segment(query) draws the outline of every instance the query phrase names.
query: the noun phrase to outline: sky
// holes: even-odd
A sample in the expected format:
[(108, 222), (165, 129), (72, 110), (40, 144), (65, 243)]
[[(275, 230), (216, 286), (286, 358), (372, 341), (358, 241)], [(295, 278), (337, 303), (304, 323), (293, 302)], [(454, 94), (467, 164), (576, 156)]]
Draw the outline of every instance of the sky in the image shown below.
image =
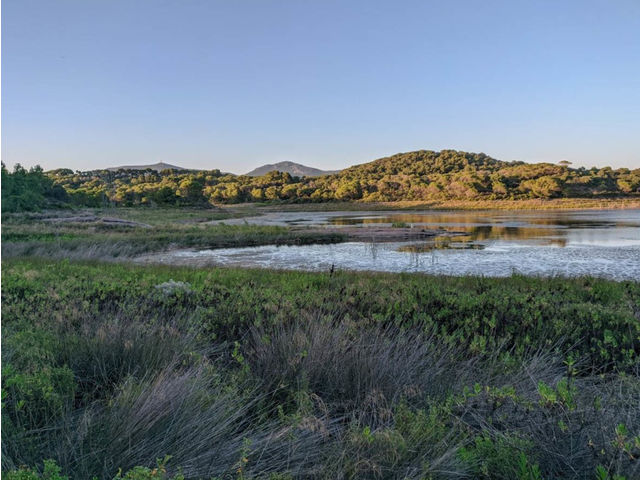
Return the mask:
[(640, 0), (448, 0), (432, 1), (340, 0), (2, 0), (2, 159), (5, 164), (86, 170), (120, 165), (165, 162), (185, 167), (243, 173), (265, 163), (293, 161), (323, 169), (339, 169), (399, 152), (450, 149), (485, 153), (500, 160), (571, 161), (574, 165), (640, 168)]

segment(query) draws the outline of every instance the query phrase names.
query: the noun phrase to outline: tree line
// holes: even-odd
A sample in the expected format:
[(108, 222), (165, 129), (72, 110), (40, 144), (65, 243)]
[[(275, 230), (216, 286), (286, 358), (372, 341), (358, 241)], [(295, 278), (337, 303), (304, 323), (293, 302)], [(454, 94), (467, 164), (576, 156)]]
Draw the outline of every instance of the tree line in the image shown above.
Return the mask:
[[(504, 200), (627, 196), (640, 193), (640, 169), (584, 168), (571, 168), (567, 161), (556, 164), (547, 163), (503, 162), (481, 153), (470, 153), (452, 150), (434, 151), (420, 151), (402, 153), (345, 169), (339, 173), (318, 177), (294, 177), (287, 173), (274, 171), (260, 177), (254, 177), (222, 173), (218, 170), (202, 171), (167, 170), (158, 172), (153, 170), (97, 170), (84, 172), (60, 169), (44, 173), (40, 170), (26, 173), (32, 175), (45, 176), (52, 182), (50, 188), (62, 188), (69, 202), (85, 206), (168, 206), (220, 204), (251, 202), (312, 202), (355, 201), (370, 202), (393, 201)], [(23, 169), (10, 174), (22, 178), (25, 174)], [(3, 185), (5, 180), (5, 171), (3, 167)]]
[(60, 206), (70, 201), (70, 197), (64, 187), (44, 172), (41, 167), (37, 166), (28, 170), (17, 164), (14, 168), (13, 172), (9, 172), (3, 162), (1, 168), (1, 190), (2, 212), (36, 211), (46, 207)]

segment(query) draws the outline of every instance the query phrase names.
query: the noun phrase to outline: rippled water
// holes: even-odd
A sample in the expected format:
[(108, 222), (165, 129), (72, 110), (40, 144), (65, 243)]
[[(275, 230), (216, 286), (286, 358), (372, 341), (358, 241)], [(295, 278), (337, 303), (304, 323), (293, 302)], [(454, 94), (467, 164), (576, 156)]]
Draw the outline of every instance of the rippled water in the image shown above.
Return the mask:
[(440, 237), (420, 242), (369, 243), (353, 242), (332, 245), (272, 246), (195, 251), (191, 250), (176, 251), (156, 257), (155, 261), (174, 264), (239, 266), (313, 270), (341, 269), (464, 275), (506, 276), (515, 273), (530, 275), (562, 275), (567, 276), (590, 275), (619, 279), (640, 280), (640, 210), (621, 210), (617, 211), (526, 212), (346, 212), (287, 214), (272, 220), (292, 225), (362, 226), (401, 223), (417, 227), (440, 228), (460, 234), (455, 237)]

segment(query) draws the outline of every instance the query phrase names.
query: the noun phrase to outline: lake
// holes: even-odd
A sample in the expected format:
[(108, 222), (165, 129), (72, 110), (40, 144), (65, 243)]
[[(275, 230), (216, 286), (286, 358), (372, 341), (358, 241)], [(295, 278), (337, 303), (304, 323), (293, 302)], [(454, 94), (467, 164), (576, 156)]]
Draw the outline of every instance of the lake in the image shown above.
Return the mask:
[(163, 263), (205, 266), (210, 265), (312, 270), (336, 269), (460, 275), (508, 276), (514, 273), (545, 276), (556, 275), (571, 276), (590, 275), (621, 280), (640, 280), (640, 210), (605, 210), (600, 211), (419, 211), (337, 212), (285, 212), (239, 220), (246, 223), (334, 228), (403, 225), (415, 228), (441, 229), (448, 233), (422, 241), (400, 242), (349, 242), (329, 245), (275, 246), (205, 250), (179, 250), (148, 256), (143, 260)]

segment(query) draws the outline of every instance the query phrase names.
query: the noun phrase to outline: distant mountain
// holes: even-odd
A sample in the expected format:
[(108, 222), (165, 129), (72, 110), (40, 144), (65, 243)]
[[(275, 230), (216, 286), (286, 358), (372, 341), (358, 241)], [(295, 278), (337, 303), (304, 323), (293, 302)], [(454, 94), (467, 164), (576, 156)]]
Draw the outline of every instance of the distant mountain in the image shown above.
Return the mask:
[(314, 177), (336, 173), (339, 171), (326, 171), (310, 167), (300, 164), (288, 161), (264, 165), (253, 170), (246, 174), (249, 176), (262, 176), (272, 171), (277, 171), (289, 173), (291, 175), (297, 177), (301, 177), (305, 176), (310, 177)]
[(169, 169), (178, 170), (188, 170), (188, 169), (181, 167), (169, 164), (162, 162), (146, 165), (135, 165), (112, 167), (105, 169), (110, 171), (127, 170), (142, 170), (151, 169), (159, 172), (160, 171)]

